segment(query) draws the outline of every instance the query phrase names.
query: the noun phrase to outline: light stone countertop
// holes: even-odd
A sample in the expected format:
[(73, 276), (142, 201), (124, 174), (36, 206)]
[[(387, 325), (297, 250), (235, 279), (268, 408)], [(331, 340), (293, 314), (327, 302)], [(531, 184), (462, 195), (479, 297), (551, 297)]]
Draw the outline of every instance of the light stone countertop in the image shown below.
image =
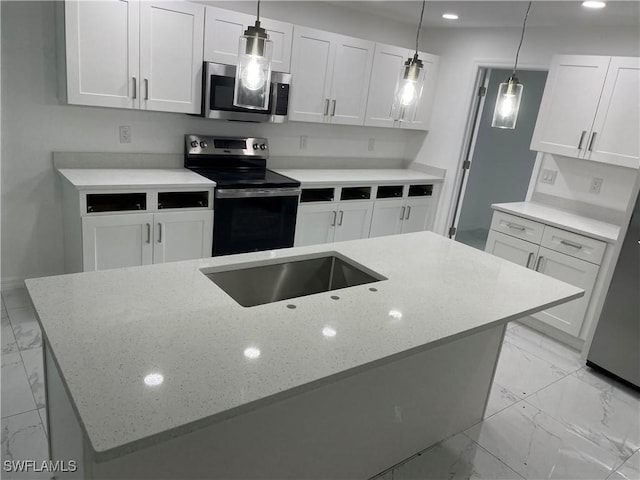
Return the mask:
[(58, 169), (59, 173), (78, 189), (88, 190), (93, 189), (109, 189), (152, 188), (169, 188), (190, 187), (211, 188), (216, 186), (215, 182), (187, 169), (95, 169), (91, 168), (81, 169), (68, 169)]
[(418, 171), (409, 169), (274, 169), (276, 172), (300, 181), (303, 187), (308, 185), (315, 184), (339, 185), (348, 184), (386, 184), (408, 182), (442, 182), (443, 178)]
[[(312, 246), (26, 280), (26, 284), (37, 313), (46, 344), (50, 348), (98, 461), (103, 461), (163, 441), (341, 378), (582, 296), (583, 290), (429, 232), (416, 233)], [(388, 279), (378, 282), (246, 308), (238, 304), (199, 270), (238, 264), (251, 266), (316, 256), (323, 252), (336, 252)], [(158, 386), (147, 386), (144, 380), (149, 374), (161, 374), (165, 380)], [(261, 354), (256, 358), (246, 357), (247, 349), (258, 349)]]
[(604, 222), (546, 205), (532, 202), (516, 202), (510, 203), (493, 204), (492, 209), (512, 214), (543, 223), (610, 243), (615, 243), (618, 238), (620, 230), (619, 226)]

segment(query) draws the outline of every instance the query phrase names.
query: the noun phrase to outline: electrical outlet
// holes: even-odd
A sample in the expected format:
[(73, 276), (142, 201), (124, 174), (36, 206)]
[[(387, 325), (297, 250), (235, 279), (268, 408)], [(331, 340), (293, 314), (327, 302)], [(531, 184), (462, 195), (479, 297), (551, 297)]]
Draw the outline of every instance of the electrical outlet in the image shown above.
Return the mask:
[(120, 143), (131, 143), (131, 127), (129, 126), (120, 126), (119, 129), (119, 139)]
[(306, 135), (302, 135), (301, 137), (300, 135), (300, 140), (299, 147), (301, 150), (305, 150), (307, 148), (307, 144), (308, 138)]
[(543, 168), (542, 173), (540, 180), (541, 183), (544, 183), (553, 185), (555, 182), (557, 174), (557, 170), (548, 169), (544, 169)]
[(368, 151), (373, 151), (375, 146), (375, 139), (373, 138), (369, 138), (368, 143)]
[(602, 178), (593, 177), (591, 181), (590, 187), (589, 190), (590, 193), (599, 194), (602, 186), (603, 180)]

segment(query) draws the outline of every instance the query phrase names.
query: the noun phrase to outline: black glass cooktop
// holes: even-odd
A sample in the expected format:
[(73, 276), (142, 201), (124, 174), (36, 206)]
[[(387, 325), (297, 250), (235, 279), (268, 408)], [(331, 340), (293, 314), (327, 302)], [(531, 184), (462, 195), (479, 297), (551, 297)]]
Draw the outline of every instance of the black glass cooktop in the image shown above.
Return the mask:
[(267, 169), (248, 169), (244, 170), (232, 169), (227, 170), (223, 169), (208, 169), (198, 168), (192, 170), (216, 182), (216, 188), (290, 188), (300, 186), (300, 182)]

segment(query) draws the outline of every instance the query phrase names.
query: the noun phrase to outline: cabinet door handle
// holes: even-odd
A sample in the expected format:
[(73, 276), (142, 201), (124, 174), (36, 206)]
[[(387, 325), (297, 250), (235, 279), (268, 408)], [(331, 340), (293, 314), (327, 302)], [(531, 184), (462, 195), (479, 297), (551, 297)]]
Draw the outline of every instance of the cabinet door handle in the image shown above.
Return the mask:
[(583, 247), (583, 245), (577, 244), (563, 239), (559, 242), (564, 245), (573, 247), (577, 249), (582, 249)]
[(411, 206), (409, 206), (408, 205), (407, 210), (406, 220), (408, 220), (410, 216), (411, 210)]
[(591, 152), (593, 147), (594, 141), (597, 134), (597, 132), (593, 132), (591, 135), (591, 138), (589, 142), (588, 151), (590, 151)]
[(518, 225), (510, 223), (505, 224), (510, 228), (515, 229), (521, 231), (525, 231), (526, 229), (525, 227)]
[(135, 77), (133, 77), (133, 93), (132, 97), (134, 100), (137, 99), (137, 78)]
[(340, 210), (340, 216), (338, 222), (338, 226), (341, 226), (343, 221), (344, 211)]
[(324, 116), (326, 116), (328, 115), (329, 107), (329, 99), (327, 98), (324, 103)]
[(158, 239), (158, 243), (162, 243), (162, 232), (163, 228), (162, 227), (162, 223), (159, 222), (158, 224), (159, 228), (158, 234), (159, 232)]
[(333, 211), (332, 214), (331, 226), (335, 226), (336, 224), (337, 211)]
[(402, 220), (404, 219), (405, 211), (405, 207), (403, 206), (401, 210), (401, 212), (400, 219)]
[(149, 80), (145, 78), (144, 80), (145, 84), (145, 96), (144, 100), (148, 100), (149, 98)]
[(530, 264), (532, 259), (533, 259), (534, 253), (532, 252), (530, 252), (526, 263), (526, 268), (530, 268)]
[(538, 260), (536, 264), (535, 271), (538, 271), (539, 273), (539, 269), (541, 265), (541, 263), (544, 257), (542, 256), (541, 256), (537, 258), (539, 259)]
[(336, 106), (336, 101), (334, 98), (332, 101), (332, 109), (331, 116), (335, 116)]
[(578, 146), (577, 145), (578, 150), (582, 149), (582, 145), (584, 140), (584, 138), (587, 133), (586, 129), (585, 131), (584, 129), (581, 134)]
[(146, 223), (147, 233), (147, 238), (146, 243), (150, 244), (151, 242), (151, 225), (150, 223)]

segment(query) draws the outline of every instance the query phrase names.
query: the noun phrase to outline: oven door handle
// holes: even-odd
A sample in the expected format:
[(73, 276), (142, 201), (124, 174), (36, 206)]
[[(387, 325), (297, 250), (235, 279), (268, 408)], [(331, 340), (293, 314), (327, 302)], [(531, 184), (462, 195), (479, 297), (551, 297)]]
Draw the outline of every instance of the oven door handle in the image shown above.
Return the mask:
[(227, 198), (244, 198), (267, 197), (274, 197), (297, 196), (301, 195), (301, 188), (274, 188), (272, 189), (216, 189), (215, 197), (220, 199)]

